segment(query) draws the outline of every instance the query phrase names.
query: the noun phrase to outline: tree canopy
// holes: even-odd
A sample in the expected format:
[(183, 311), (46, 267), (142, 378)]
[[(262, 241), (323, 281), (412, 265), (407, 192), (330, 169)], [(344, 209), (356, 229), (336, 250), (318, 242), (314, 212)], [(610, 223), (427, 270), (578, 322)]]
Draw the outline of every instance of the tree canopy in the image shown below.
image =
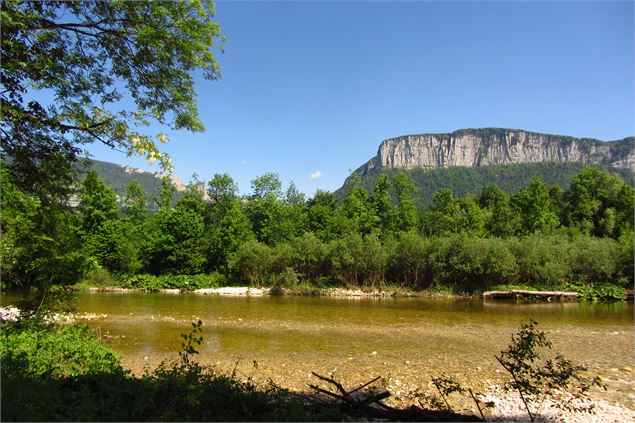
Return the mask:
[[(167, 142), (167, 136), (162, 133), (150, 135), (144, 129), (153, 124), (176, 129), (203, 131), (203, 125), (197, 114), (192, 72), (199, 69), (207, 80), (220, 77), (219, 65), (212, 53), (212, 47), (223, 48), (219, 25), (213, 22), (214, 3), (209, 0), (136, 2), (122, 0), (104, 1), (60, 1), (52, 2), (3, 0), (1, 12), (1, 85), (2, 119), (0, 123), (4, 150), (11, 162), (11, 172), (24, 189), (34, 193), (36, 185), (60, 178), (42, 171), (47, 162), (72, 162), (79, 156), (83, 144), (99, 142), (127, 153), (142, 155), (152, 162), (158, 160), (166, 170), (171, 168), (169, 157), (160, 151), (156, 144)], [(48, 170), (59, 170), (55, 165)]]

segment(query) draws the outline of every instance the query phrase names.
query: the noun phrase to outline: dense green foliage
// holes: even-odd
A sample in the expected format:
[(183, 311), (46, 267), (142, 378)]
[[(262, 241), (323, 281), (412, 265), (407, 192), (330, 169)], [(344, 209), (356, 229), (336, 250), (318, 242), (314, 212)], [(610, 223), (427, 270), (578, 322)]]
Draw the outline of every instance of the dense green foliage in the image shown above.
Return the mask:
[[(90, 335), (87, 327), (78, 325), (70, 326), (47, 327), (38, 322), (24, 319), (16, 324), (7, 323), (3, 325), (2, 343), (0, 345), (0, 358), (4, 368), (11, 369), (19, 366), (23, 376), (37, 378), (45, 375), (54, 377), (75, 376), (94, 374), (110, 374), (122, 371), (117, 355), (104, 345), (96, 338)], [(3, 392), (5, 387), (3, 379)]]
[(16, 186), (3, 169), (0, 173), (0, 201), (2, 208), (0, 219), (2, 262), (2, 285), (7, 286), (32, 286), (45, 290), (52, 285), (61, 284), (74, 284), (82, 278), (88, 263), (86, 252), (83, 248), (81, 237), (78, 235), (80, 223), (78, 214), (71, 211), (61, 198), (53, 196), (42, 199), (25, 193)]
[[(291, 287), (313, 285), (376, 287), (396, 284), (413, 289), (449, 289), (460, 292), (479, 292), (497, 285), (523, 285), (536, 288), (563, 289), (568, 285), (577, 288), (586, 298), (614, 298), (633, 282), (633, 189), (620, 178), (595, 168), (586, 168), (574, 177), (568, 191), (544, 184), (537, 176), (511, 197), (496, 186), (485, 187), (478, 197), (467, 195), (458, 199), (448, 187), (437, 192), (429, 206), (416, 210), (414, 185), (406, 173), (379, 178), (370, 192), (358, 184), (340, 206), (333, 194), (319, 191), (308, 201), (292, 186), (284, 194), (278, 175), (271, 172), (253, 180), (251, 194), (241, 198), (230, 175), (216, 175), (207, 186), (208, 199), (203, 198), (202, 185), (195, 180), (178, 200), (168, 178), (163, 179), (157, 202), (158, 212), (150, 214), (142, 207), (146, 197), (138, 183), (131, 184), (123, 207), (117, 206), (114, 193), (91, 171), (81, 184), (78, 208), (44, 206), (35, 198), (22, 192), (3, 174), (3, 218), (4, 283), (9, 286), (42, 286), (76, 282), (84, 273), (97, 287), (109, 283), (149, 290), (176, 288), (187, 290), (241, 284)], [(53, 239), (41, 223), (56, 217), (59, 236)], [(397, 195), (393, 201), (389, 193), (395, 187)], [(42, 257), (36, 260), (31, 259), (37, 251)]]
[(120, 219), (118, 207), (112, 207), (113, 195), (92, 175), (87, 175), (88, 183), (81, 189), (82, 203), (79, 214), (68, 207), (78, 190), (77, 181), (82, 171), (79, 161), (83, 145), (96, 142), (161, 163), (163, 168), (171, 169), (169, 157), (159, 151), (157, 144), (169, 141), (164, 133), (150, 135), (145, 130), (152, 125), (195, 131), (204, 130), (197, 114), (192, 72), (199, 70), (207, 80), (221, 76), (211, 48), (222, 41), (219, 26), (213, 21), (214, 3), (208, 0), (188, 2), (162, 2), (96, 1), (54, 2), (3, 0), (1, 10), (1, 108), (0, 131), (2, 135), (2, 285), (36, 287), (43, 293), (52, 285), (74, 285), (92, 267), (103, 266), (116, 272), (135, 272), (141, 268), (138, 253), (141, 247), (139, 226), (131, 220)]
[(191, 290), (207, 288), (217, 288), (226, 285), (226, 277), (217, 273), (210, 274), (184, 275), (167, 275), (157, 276), (149, 274), (129, 275), (121, 276), (118, 282), (119, 286), (125, 288), (136, 288), (151, 292), (163, 289), (178, 289), (187, 291)]

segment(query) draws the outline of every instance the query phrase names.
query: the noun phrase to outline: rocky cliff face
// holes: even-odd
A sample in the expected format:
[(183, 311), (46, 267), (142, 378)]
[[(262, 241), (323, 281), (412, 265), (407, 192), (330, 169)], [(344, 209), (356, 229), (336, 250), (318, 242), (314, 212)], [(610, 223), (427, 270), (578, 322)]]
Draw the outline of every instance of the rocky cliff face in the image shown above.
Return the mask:
[(411, 135), (389, 139), (382, 142), (376, 156), (358, 170), (362, 175), (379, 168), (401, 168), (406, 169), (419, 168), (430, 169), (457, 166), (476, 167), (499, 164), (548, 162), (577, 162), (629, 169), (635, 168), (635, 138), (631, 137), (619, 141), (605, 142), (593, 139), (585, 139), (528, 132), (522, 130), (489, 128), (487, 129), (465, 129), (456, 131), (450, 134), (433, 134)]

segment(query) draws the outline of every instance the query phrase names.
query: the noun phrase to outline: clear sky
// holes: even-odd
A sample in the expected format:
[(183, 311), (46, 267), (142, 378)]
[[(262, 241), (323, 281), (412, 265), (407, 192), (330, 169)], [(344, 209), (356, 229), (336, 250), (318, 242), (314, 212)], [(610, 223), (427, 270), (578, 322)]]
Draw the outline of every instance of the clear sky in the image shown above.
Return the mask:
[[(450, 132), (460, 128), (503, 127), (606, 140), (620, 139), (634, 134), (634, 2), (501, 2), (430, 2), (352, 2), (226, 2), (218, 2), (216, 19), (227, 39), (224, 54), (218, 54), (224, 78), (214, 82), (196, 78), (200, 116), (207, 130), (203, 133), (168, 132), (171, 142), (164, 148), (172, 157), (176, 175), (187, 182), (193, 173), (208, 181), (214, 173), (230, 173), (243, 193), (249, 192), (251, 179), (268, 171), (278, 171), (285, 189), (291, 180), (310, 197), (318, 188), (332, 191), (340, 187), (350, 172), (374, 156), (382, 139), (413, 133)], [(156, 170), (141, 159), (131, 159), (103, 147), (92, 146), (88, 149), (96, 159)]]

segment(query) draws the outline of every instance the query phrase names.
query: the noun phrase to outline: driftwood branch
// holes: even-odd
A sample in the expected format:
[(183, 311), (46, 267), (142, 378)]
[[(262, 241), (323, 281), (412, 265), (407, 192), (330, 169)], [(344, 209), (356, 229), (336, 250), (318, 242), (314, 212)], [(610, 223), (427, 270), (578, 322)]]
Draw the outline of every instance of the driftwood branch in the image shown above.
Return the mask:
[(362, 389), (381, 379), (381, 376), (377, 376), (377, 377), (366, 383), (350, 391), (349, 394), (355, 393), (356, 392)]
[(311, 384), (306, 385), (308, 386), (316, 391), (324, 394), (342, 401), (349, 402), (348, 398), (342, 396), (335, 393)]
[[(365, 415), (395, 421), (426, 421), (430, 422), (449, 421), (481, 421), (477, 417), (461, 415), (448, 411), (433, 411), (414, 406), (404, 409), (393, 407), (382, 402), (391, 396), (390, 392), (386, 390), (376, 390), (371, 388), (365, 391), (363, 390), (382, 378), (379, 376), (351, 390), (347, 390), (342, 383), (334, 379), (332, 375), (328, 377), (312, 372), (315, 377), (331, 386), (331, 390), (312, 384), (306, 385), (317, 393), (324, 395), (333, 400), (330, 405), (341, 405), (363, 411)], [(325, 404), (318, 396), (310, 399), (318, 403)]]
[(312, 372), (313, 375), (319, 379), (335, 386), (340, 392), (344, 397), (350, 397), (350, 393), (346, 391), (342, 385), (338, 382), (332, 378), (327, 377), (323, 376), (320, 375), (315, 372)]

